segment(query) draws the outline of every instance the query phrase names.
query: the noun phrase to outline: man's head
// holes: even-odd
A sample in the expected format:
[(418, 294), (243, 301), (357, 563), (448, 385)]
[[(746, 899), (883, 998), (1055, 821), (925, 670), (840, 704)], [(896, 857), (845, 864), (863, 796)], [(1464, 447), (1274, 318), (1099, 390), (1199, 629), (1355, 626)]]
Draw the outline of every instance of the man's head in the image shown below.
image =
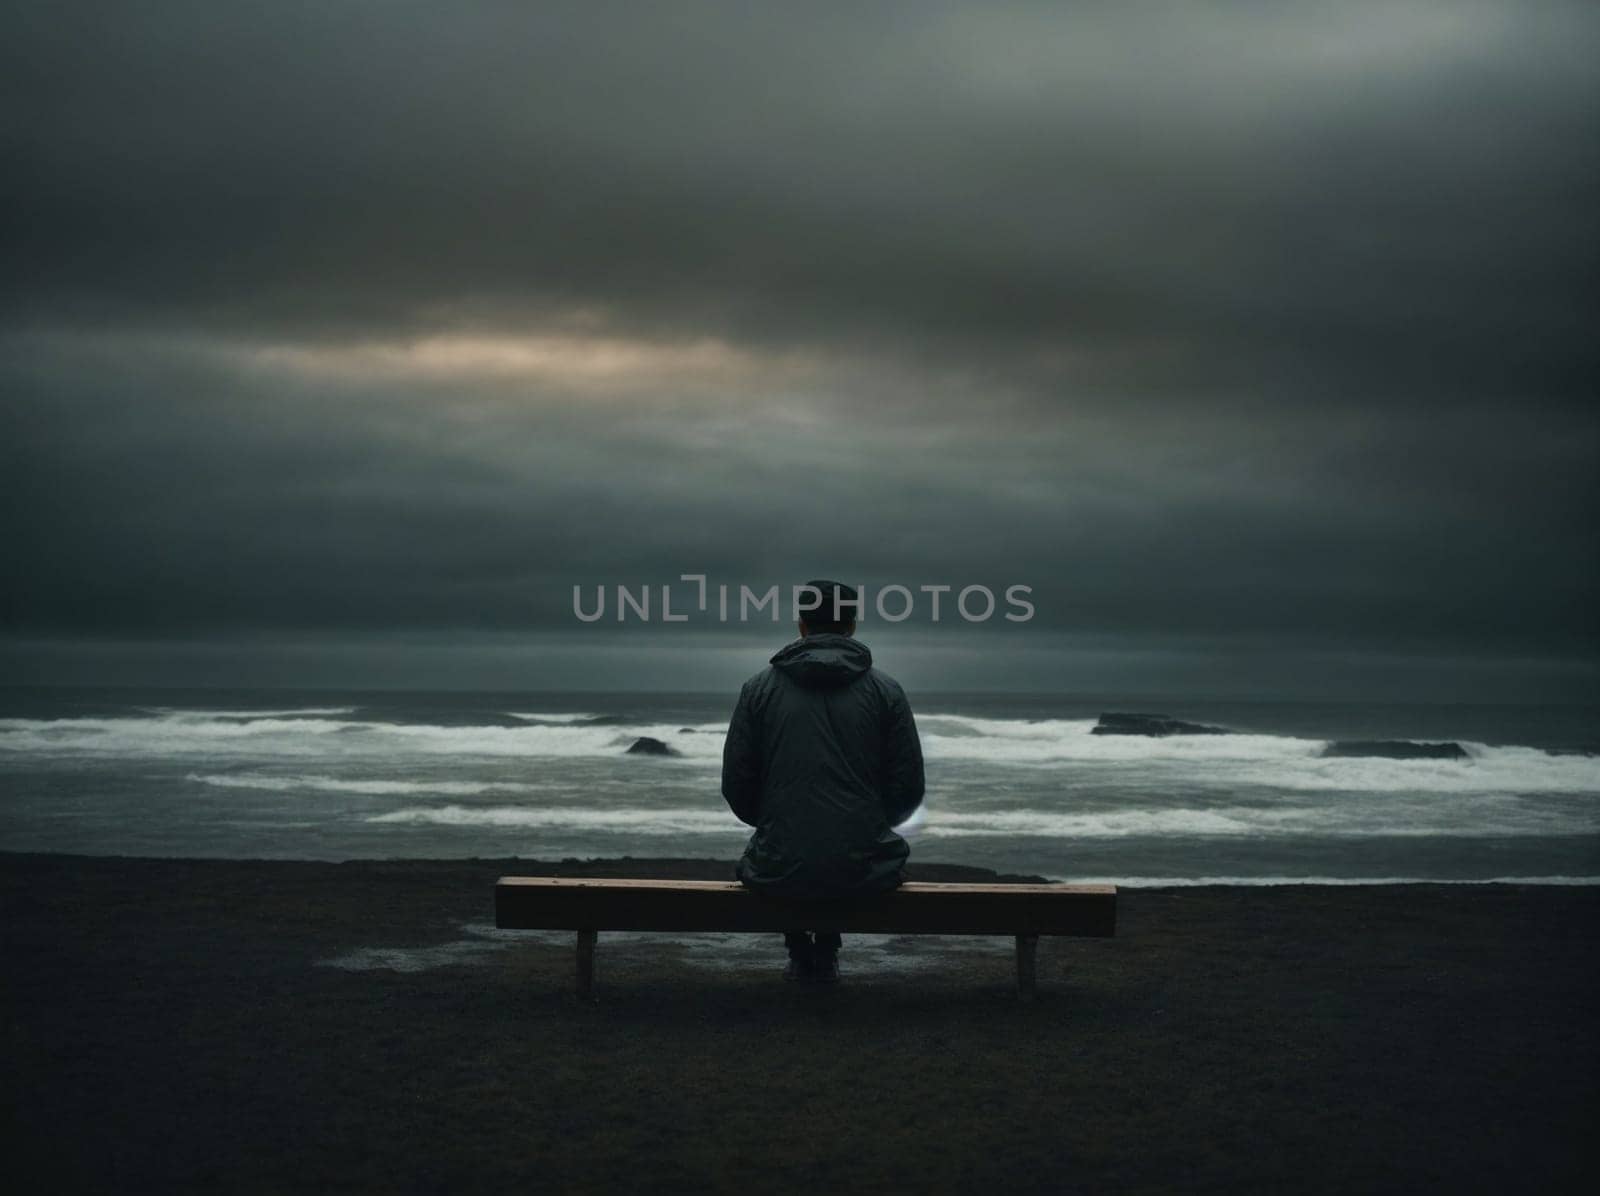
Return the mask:
[(797, 605), (798, 627), (801, 636), (825, 633), (853, 635), (861, 605), (858, 593), (854, 588), (831, 580), (819, 579), (807, 582), (800, 588)]

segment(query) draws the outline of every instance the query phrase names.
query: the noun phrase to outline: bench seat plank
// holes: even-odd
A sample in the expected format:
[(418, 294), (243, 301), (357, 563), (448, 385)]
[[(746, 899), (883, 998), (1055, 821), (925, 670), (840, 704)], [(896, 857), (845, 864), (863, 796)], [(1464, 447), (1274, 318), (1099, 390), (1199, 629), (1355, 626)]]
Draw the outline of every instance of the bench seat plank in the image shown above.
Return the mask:
[(860, 933), (1110, 937), (1115, 934), (1116, 888), (1110, 885), (1034, 884), (944, 884), (908, 882), (889, 892), (838, 902), (785, 901), (753, 893), (736, 882), (528, 877), (502, 877), (495, 889), (496, 926), (503, 929), (762, 932), (795, 928)]

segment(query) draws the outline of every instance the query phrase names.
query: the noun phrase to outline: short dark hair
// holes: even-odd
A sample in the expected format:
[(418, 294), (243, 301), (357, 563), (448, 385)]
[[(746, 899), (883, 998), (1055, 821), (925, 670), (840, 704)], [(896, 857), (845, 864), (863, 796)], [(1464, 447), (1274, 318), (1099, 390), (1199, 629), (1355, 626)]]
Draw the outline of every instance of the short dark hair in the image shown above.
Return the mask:
[(814, 579), (803, 584), (797, 603), (797, 617), (812, 631), (839, 633), (854, 626), (860, 614), (861, 602), (858, 593), (853, 587), (828, 579)]

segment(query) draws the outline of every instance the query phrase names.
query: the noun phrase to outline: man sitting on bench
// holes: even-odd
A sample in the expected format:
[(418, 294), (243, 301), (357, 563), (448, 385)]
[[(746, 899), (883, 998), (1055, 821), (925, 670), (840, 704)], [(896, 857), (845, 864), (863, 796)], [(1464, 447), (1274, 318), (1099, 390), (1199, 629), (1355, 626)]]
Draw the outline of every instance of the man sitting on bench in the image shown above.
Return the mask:
[[(873, 667), (870, 649), (853, 637), (861, 600), (853, 587), (818, 579), (800, 588), (798, 638), (772, 657), (770, 666), (743, 684), (723, 749), (722, 793), (735, 815), (756, 829), (736, 869), (737, 878), (752, 891), (790, 899), (828, 901), (884, 891), (898, 886), (910, 847), (893, 829), (917, 809), (925, 792), (922, 752), (910, 706), (899, 683)], [(838, 933), (786, 930), (787, 979), (829, 983), (837, 980)]]

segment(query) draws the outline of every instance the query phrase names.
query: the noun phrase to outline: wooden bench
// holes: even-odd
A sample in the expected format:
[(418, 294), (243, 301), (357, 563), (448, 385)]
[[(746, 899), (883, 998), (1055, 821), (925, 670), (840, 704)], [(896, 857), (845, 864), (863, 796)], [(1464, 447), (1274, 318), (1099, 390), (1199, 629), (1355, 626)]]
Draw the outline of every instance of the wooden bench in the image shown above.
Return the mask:
[(908, 882), (889, 892), (846, 902), (802, 902), (778, 900), (752, 893), (736, 882), (502, 877), (495, 887), (496, 927), (503, 929), (573, 930), (577, 932), (577, 989), (581, 998), (592, 996), (595, 947), (599, 931), (776, 932), (790, 927), (847, 933), (1009, 935), (1015, 937), (1018, 986), (1024, 999), (1034, 995), (1037, 941), (1041, 935), (1109, 937), (1115, 934), (1116, 887), (1108, 885), (1030, 884), (944, 884)]

